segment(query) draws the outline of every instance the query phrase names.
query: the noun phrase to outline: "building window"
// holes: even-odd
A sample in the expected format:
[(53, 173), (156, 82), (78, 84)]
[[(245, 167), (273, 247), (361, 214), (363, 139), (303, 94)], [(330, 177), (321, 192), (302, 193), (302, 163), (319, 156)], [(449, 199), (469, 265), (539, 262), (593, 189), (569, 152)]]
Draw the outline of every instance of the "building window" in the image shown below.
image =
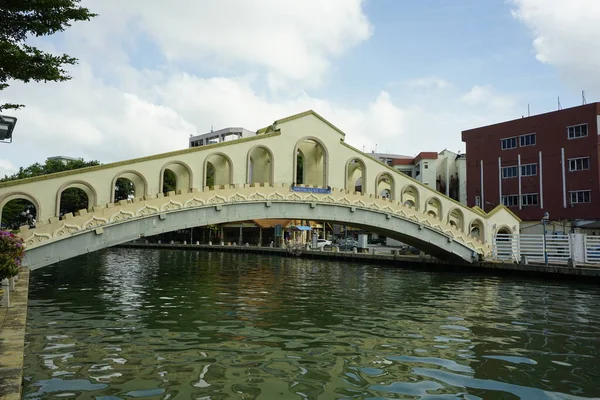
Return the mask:
[(538, 205), (538, 195), (539, 194), (536, 193), (532, 194), (523, 194), (522, 197), (522, 203), (520, 203), (524, 206), (534, 206)]
[(573, 171), (588, 170), (590, 169), (590, 162), (589, 164), (590, 158), (588, 157), (582, 157), (578, 158), (573, 158), (568, 160), (569, 162), (569, 171)]
[(571, 191), (569, 192), (571, 205), (572, 204), (583, 203), (591, 203), (591, 190), (580, 190), (578, 191)]
[(568, 132), (568, 139), (574, 139), (588, 136), (588, 125), (586, 124), (581, 124), (579, 125), (571, 126), (567, 128)]
[(521, 166), (521, 176), (533, 176), (537, 175), (537, 164), (533, 163), (535, 164), (525, 164)]
[(502, 196), (502, 204), (508, 207), (514, 206), (518, 206), (518, 195), (505, 195), (507, 196)]
[(515, 137), (510, 137), (512, 138), (501, 139), (501, 149), (504, 150), (512, 149), (517, 147), (517, 138)]
[(424, 163), (424, 169), (428, 169), (428, 163)]
[(518, 176), (518, 171), (517, 166), (511, 166), (507, 167), (503, 167), (501, 168), (502, 174), (502, 178), (505, 179), (513, 178)]
[(528, 134), (519, 136), (519, 143), (521, 147), (529, 146), (533, 146), (536, 145), (536, 134), (534, 133), (530, 133), (532, 134)]
[(412, 170), (400, 170), (398, 171), (410, 177), (412, 177)]

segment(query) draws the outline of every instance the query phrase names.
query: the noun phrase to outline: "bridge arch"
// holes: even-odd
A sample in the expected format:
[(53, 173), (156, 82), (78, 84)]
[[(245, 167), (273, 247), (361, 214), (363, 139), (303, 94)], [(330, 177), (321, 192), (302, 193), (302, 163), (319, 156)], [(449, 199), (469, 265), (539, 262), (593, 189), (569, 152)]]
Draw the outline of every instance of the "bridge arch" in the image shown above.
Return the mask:
[(97, 193), (94, 187), (90, 183), (80, 180), (74, 180), (66, 183), (60, 186), (57, 192), (56, 199), (55, 216), (60, 216), (61, 205), (62, 199), (62, 195), (65, 190), (73, 188), (81, 190), (86, 194), (88, 202), (86, 209), (89, 209), (97, 205)]
[(407, 184), (409, 185), (404, 186), (402, 190), (401, 196), (401, 200), (404, 205), (412, 208), (419, 211), (420, 205), (420, 199), (419, 192), (416, 186), (411, 184)]
[(134, 190), (134, 197), (139, 198), (147, 195), (148, 186), (147, 179), (140, 172), (133, 170), (125, 170), (116, 174), (113, 179), (111, 185), (111, 203), (116, 203), (116, 191), (117, 181), (122, 178), (127, 180), (133, 184)]
[(159, 188), (161, 192), (163, 191), (165, 175), (165, 171), (169, 170), (175, 174), (176, 180), (176, 185), (175, 189), (176, 193), (180, 191), (183, 193), (188, 193), (193, 186), (193, 172), (189, 165), (183, 162), (179, 161), (169, 161), (161, 168), (159, 180)]
[(391, 200), (395, 200), (395, 181), (393, 176), (388, 172), (382, 172), (377, 175), (375, 182), (375, 195), (381, 197), (387, 198)]
[[(324, 143), (316, 137), (312, 136), (307, 136), (297, 140), (293, 153), (293, 172), (292, 181), (301, 184), (320, 187), (325, 187), (329, 185), (328, 180), (329, 155), (328, 150)], [(299, 173), (298, 156), (299, 151), (302, 157), (302, 182), (298, 182)]]
[(512, 234), (513, 232), (511, 228), (505, 225), (502, 226), (501, 226), (496, 230), (495, 234)]
[[(87, 215), (76, 217), (67, 228), (64, 223), (46, 227), (49, 233), (32, 231), (30, 237), (24, 238), (28, 246), (25, 265), (34, 269), (76, 256), (137, 239), (141, 235), (150, 236), (189, 227), (190, 221), (197, 221), (201, 226), (248, 220), (248, 216), (258, 219), (279, 219), (283, 217), (351, 225), (361, 229), (373, 231), (414, 246), (435, 257), (472, 262), (483, 248), (476, 249), (467, 241), (450, 239), (443, 231), (436, 228), (423, 226), (419, 221), (391, 214), (387, 211), (352, 207), (345, 203), (329, 203), (326, 197), (314, 207), (307, 207), (305, 199), (294, 197), (283, 199), (273, 195), (274, 200), (267, 205), (262, 197), (250, 199), (255, 188), (247, 188), (248, 199), (238, 193), (227, 199), (215, 194), (210, 197), (220, 203), (208, 201), (204, 203), (192, 193), (174, 199), (155, 198), (142, 204), (128, 203), (109, 209), (114, 215)], [(159, 203), (169, 201), (170, 208), (161, 207)], [(96, 227), (104, 227), (100, 233)]]
[(464, 221), (465, 223), (464, 213), (458, 208), (456, 207), (452, 209), (451, 210), (448, 215), (448, 223), (456, 229), (462, 232), (464, 232)]
[(233, 184), (233, 171), (234, 165), (230, 157), (224, 153), (220, 152), (216, 152), (208, 155), (204, 161), (203, 170), (203, 185), (205, 186), (214, 187), (225, 186)]
[(270, 185), (274, 185), (274, 159), (273, 152), (267, 146), (261, 145), (256, 145), (249, 150), (247, 154), (247, 167), (246, 182), (249, 184), (265, 183)]
[(482, 243), (485, 242), (485, 231), (484, 224), (482, 220), (478, 218), (476, 218), (471, 221), (469, 225), (469, 235), (480, 240)]
[(442, 203), (440, 199), (436, 196), (432, 196), (426, 201), (425, 206), (425, 211), (427, 215), (431, 215), (440, 220), (443, 220), (443, 214)]
[[(352, 192), (359, 192), (364, 194), (366, 193), (367, 171), (366, 165), (363, 160), (357, 157), (355, 157), (348, 160), (345, 167), (345, 190)], [(357, 183), (360, 180), (360, 190), (356, 190), (359, 186)], [(357, 172), (361, 171), (360, 172), (360, 176), (357, 176)]]
[(36, 212), (35, 217), (38, 221), (42, 215), (42, 211), (39, 200), (35, 196), (25, 192), (17, 191), (19, 192), (13, 192), (6, 195), (0, 197), (0, 221), (2, 220), (2, 216), (3, 210), (6, 204), (13, 200), (18, 200), (20, 199), (29, 201), (34, 207)]

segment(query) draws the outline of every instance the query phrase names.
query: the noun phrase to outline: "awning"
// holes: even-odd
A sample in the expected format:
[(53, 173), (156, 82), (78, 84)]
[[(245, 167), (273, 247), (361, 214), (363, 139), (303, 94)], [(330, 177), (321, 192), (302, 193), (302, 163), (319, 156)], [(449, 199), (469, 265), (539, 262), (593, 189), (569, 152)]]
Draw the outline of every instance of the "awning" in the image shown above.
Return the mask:
[(301, 231), (310, 231), (312, 228), (309, 226), (295, 226), (294, 228)]

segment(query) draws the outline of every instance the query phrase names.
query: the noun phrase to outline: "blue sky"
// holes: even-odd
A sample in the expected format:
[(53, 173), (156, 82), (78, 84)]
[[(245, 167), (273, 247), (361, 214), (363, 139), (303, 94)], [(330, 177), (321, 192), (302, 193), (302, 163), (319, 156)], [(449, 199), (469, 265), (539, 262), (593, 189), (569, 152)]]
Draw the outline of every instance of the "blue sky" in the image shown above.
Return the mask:
[(600, 2), (596, 0), (452, 0), (409, 1), (405, 0), (246, 0), (194, 1), (174, 0), (168, 4), (160, 0), (99, 1), (84, 0), (84, 4), (101, 15), (89, 23), (79, 23), (64, 33), (31, 42), (53, 52), (67, 52), (81, 61), (72, 71), (73, 81), (59, 84), (15, 84), (0, 94), (0, 101), (23, 102), (28, 107), (13, 114), (20, 118), (13, 143), (0, 154), (0, 174), (9, 173), (17, 168), (58, 154), (108, 162), (187, 147), (187, 136), (208, 131), (212, 127), (241, 126), (255, 130), (281, 118), (312, 108), (347, 133), (346, 141), (357, 147), (413, 155), (421, 151), (462, 150), (460, 131), (526, 115), (529, 103), (533, 114), (556, 110), (558, 95), (564, 108), (581, 104), (581, 89), (586, 89), (588, 103), (598, 99), (600, 58), (596, 43), (600, 43)]

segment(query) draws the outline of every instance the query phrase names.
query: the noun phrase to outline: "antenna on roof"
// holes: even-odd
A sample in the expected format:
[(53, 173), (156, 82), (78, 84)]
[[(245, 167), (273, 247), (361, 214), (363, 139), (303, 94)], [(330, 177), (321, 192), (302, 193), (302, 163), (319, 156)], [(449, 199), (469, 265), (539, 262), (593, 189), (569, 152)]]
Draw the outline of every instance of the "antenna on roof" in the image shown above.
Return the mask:
[(530, 106), (529, 102), (527, 106), (528, 108), (528, 116), (529, 118), (531, 114), (530, 113)]
[(214, 132), (213, 125), (211, 125), (211, 133)]
[(582, 104), (585, 105), (587, 104), (585, 94), (585, 90), (582, 90)]
[(558, 96), (557, 100), (558, 98), (558, 110), (562, 110), (561, 109), (560, 97)]

